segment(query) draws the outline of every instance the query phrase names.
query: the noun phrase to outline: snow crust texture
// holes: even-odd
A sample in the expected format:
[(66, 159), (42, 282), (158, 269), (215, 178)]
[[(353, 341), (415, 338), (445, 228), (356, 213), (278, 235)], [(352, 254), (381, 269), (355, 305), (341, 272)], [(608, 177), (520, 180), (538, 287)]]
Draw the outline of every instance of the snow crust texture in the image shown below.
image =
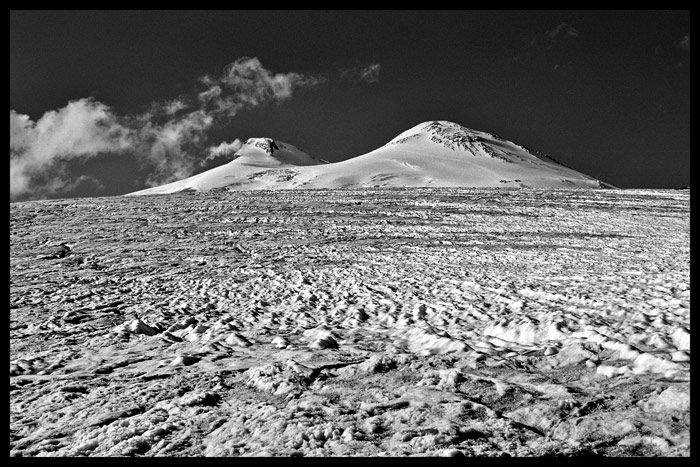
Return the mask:
[(523, 456), (599, 454), (611, 456), (689, 456), (690, 446), (689, 193), (684, 191), (645, 190), (413, 189), (246, 191), (22, 202), (10, 204), (10, 456)]

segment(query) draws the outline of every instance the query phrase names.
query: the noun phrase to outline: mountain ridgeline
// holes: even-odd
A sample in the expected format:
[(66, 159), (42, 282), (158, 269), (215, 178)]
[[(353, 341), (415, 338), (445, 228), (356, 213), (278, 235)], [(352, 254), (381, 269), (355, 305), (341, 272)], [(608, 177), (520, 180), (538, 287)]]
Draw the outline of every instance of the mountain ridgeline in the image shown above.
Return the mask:
[(610, 185), (573, 169), (540, 152), (534, 151), (489, 133), (470, 129), (458, 124), (446, 121), (427, 121), (403, 132), (384, 145), (368, 153), (342, 161), (331, 163), (307, 154), (290, 144), (269, 138), (249, 138), (234, 155), (234, 159), (225, 164), (185, 179), (128, 194), (130, 195), (168, 194), (183, 191), (206, 191), (223, 188), (237, 190), (322, 188), (416, 187), (593, 188), (615, 188)]

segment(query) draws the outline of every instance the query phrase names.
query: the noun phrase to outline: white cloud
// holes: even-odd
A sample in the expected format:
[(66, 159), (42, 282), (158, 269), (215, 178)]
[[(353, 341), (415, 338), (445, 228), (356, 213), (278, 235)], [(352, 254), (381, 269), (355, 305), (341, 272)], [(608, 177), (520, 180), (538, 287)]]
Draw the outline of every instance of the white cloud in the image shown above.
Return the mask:
[(144, 117), (119, 119), (106, 105), (91, 99), (81, 99), (70, 103), (59, 110), (47, 112), (34, 123), (26, 116), (10, 110), (10, 183), (11, 199), (26, 195), (35, 190), (39, 192), (56, 192), (75, 186), (62, 163), (76, 159), (86, 160), (101, 154), (109, 154), (113, 157), (128, 151), (136, 156), (140, 164), (151, 172), (147, 180), (151, 183), (163, 183), (181, 177), (189, 175), (197, 164), (188, 149), (200, 146), (206, 132), (213, 124), (214, 118), (201, 110), (194, 111), (161, 124), (145, 121)]
[(235, 140), (230, 143), (224, 142), (220, 143), (219, 145), (210, 147), (207, 151), (207, 159), (210, 159), (221, 156), (226, 156), (234, 153), (242, 147), (243, 143), (240, 139), (236, 138)]
[[(208, 75), (198, 79), (205, 88), (195, 95), (151, 104), (148, 112), (136, 115), (117, 116), (107, 105), (89, 98), (72, 101), (60, 109), (47, 112), (34, 123), (29, 116), (10, 110), (10, 183), (11, 199), (42, 196), (47, 193), (66, 190), (87, 179), (73, 180), (67, 170), (65, 162), (76, 159), (86, 160), (101, 154), (108, 154), (113, 157), (127, 152), (135, 156), (142, 170), (147, 171), (145, 182), (150, 185), (160, 184), (189, 176), (202, 161), (223, 153), (238, 150), (240, 140), (221, 144), (203, 151), (209, 130), (222, 126), (242, 109), (255, 107), (269, 101), (280, 102), (291, 98), (298, 89), (315, 87), (327, 81), (324, 75), (297, 73), (274, 73), (264, 67), (257, 58), (242, 57), (229, 64), (218, 78)], [(379, 64), (353, 70), (358, 78), (368, 82), (377, 81)]]
[(361, 69), (360, 74), (361, 79), (371, 83), (377, 82), (381, 66), (378, 64), (373, 64)]
[(258, 58), (242, 57), (226, 66), (222, 75), (218, 77), (207, 76), (200, 80), (209, 88), (199, 94), (200, 102), (215, 102), (215, 108), (224, 113), (234, 115), (243, 107), (255, 107), (267, 101), (281, 101), (291, 98), (296, 89), (313, 87), (324, 82), (325, 78), (319, 75), (296, 73), (274, 73), (263, 67)]
[(364, 81), (370, 83), (374, 83), (378, 81), (381, 68), (381, 64), (372, 64), (365, 66), (357, 66), (350, 68), (345, 68), (340, 70), (340, 76), (343, 78), (356, 81)]
[(163, 102), (158, 102), (151, 104), (151, 108), (150, 112), (141, 116), (143, 118), (147, 118), (150, 116), (163, 116), (168, 117), (172, 116), (176, 114), (182, 110), (187, 109), (189, 106), (183, 97)]
[(209, 102), (213, 99), (217, 98), (221, 95), (222, 91), (220, 86), (216, 85), (212, 85), (210, 88), (205, 91), (200, 92), (198, 95), (198, 99), (201, 103), (205, 104)]
[(27, 116), (10, 110), (10, 190), (11, 198), (21, 195), (32, 189), (32, 181), (33, 175), (53, 170), (55, 175), (48, 177), (48, 189), (53, 192), (59, 187), (68, 185), (61, 180), (65, 174), (54, 165), (59, 161), (79, 157), (91, 157), (101, 153), (111, 153), (120, 152), (130, 147), (131, 131), (119, 124), (107, 106), (89, 99), (82, 99), (70, 102), (62, 109), (47, 112), (35, 123)]

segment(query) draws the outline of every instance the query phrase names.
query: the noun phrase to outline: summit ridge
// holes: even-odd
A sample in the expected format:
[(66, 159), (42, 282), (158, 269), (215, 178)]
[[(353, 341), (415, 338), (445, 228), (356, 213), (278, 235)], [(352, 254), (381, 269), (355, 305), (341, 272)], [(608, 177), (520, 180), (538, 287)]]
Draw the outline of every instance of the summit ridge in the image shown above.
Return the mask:
[(269, 137), (249, 138), (235, 153), (232, 161), (191, 177), (164, 185), (135, 192), (128, 195), (164, 194), (182, 191), (206, 191), (223, 188), (235, 190), (366, 188), (371, 187), (493, 187), (516, 188), (615, 188), (610, 185), (559, 163), (553, 158), (490, 133), (471, 129), (457, 123), (444, 120), (431, 120), (420, 123), (401, 133), (382, 146), (368, 153), (333, 163), (310, 155), (287, 143)]

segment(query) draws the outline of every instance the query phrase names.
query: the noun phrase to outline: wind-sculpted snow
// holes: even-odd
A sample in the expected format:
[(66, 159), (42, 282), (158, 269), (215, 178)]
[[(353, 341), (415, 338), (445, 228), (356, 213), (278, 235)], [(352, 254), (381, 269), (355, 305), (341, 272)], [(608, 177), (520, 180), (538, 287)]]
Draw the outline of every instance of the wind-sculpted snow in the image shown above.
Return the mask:
[(413, 455), (524, 456), (600, 454), (614, 456), (689, 456), (690, 303), (689, 280), (689, 192), (668, 190), (413, 189), (218, 191), (146, 197), (88, 198), (11, 203), (10, 208), (10, 456), (346, 456)]

